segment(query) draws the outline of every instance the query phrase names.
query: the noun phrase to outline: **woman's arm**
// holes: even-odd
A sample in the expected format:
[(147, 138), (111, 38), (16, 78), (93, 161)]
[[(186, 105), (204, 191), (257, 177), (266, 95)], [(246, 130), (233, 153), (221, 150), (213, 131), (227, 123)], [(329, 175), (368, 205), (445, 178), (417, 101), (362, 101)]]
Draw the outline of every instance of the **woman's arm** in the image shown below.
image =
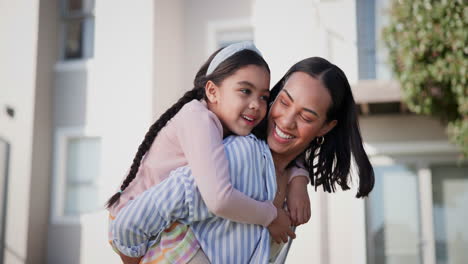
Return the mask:
[(287, 189), (287, 198), (286, 200), (291, 219), (292, 225), (296, 226), (307, 223), (311, 216), (311, 210), (310, 199), (308, 194), (307, 187), (309, 181), (308, 177), (304, 176), (297, 176), (288, 184)]

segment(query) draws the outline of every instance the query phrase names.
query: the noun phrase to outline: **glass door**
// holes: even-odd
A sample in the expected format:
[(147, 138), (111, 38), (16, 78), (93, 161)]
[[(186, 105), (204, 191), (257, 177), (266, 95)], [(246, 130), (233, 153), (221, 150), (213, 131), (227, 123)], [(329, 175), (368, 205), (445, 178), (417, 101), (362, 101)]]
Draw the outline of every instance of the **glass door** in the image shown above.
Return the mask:
[(408, 164), (404, 164), (405, 160), (398, 162), (394, 160), (389, 164), (374, 163), (376, 183), (374, 188), (366, 202), (367, 258), (367, 264), (411, 264), (415, 263), (432, 264), (464, 264), (468, 258), (468, 228), (466, 224), (468, 217), (468, 166), (457, 164), (456, 161), (442, 163), (436, 159), (431, 161), (423, 161), (413, 158)]
[(366, 205), (367, 245), (368, 264), (410, 264), (421, 263), (421, 257), (419, 245), (420, 243), (418, 188), (418, 182), (416, 170), (409, 166), (394, 164), (396, 165), (374, 166), (376, 180), (374, 189), (371, 193)]
[(433, 209), (435, 247), (436, 263), (441, 264), (458, 264), (467, 263), (468, 259), (468, 229), (467, 225), (468, 217), (468, 166), (444, 165), (431, 166), (432, 177)]

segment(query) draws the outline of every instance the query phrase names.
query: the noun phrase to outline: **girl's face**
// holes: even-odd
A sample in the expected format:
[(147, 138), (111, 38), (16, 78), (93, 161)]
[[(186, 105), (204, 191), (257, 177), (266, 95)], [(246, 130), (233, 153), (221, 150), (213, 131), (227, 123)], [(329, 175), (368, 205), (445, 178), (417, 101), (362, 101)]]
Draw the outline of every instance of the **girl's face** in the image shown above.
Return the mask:
[(224, 79), (219, 86), (208, 80), (205, 88), (208, 101), (208, 106), (211, 111), (215, 113), (220, 120), (223, 126), (223, 133), (225, 136), (231, 133), (243, 136), (248, 135), (257, 124), (265, 117), (267, 109), (267, 102), (269, 95), (270, 73), (263, 67), (253, 65), (249, 65), (239, 69), (232, 75)]
[(268, 117), (267, 140), (272, 152), (290, 161), (303, 152), (315, 137), (324, 135), (336, 125), (337, 121), (326, 122), (326, 114), (332, 102), (331, 96), (327, 88), (318, 80), (303, 72), (296, 72), (291, 75), (278, 95), (272, 106)]

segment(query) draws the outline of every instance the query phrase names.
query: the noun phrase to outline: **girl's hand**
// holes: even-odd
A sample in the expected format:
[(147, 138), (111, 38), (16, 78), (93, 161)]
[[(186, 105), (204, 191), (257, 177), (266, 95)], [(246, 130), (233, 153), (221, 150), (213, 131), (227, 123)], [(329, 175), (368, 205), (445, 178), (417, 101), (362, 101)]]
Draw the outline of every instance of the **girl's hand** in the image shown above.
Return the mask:
[(277, 209), (277, 216), (275, 220), (268, 226), (268, 229), (272, 238), (275, 242), (280, 243), (282, 242), (287, 243), (288, 241), (288, 236), (294, 239), (296, 236), (294, 232), (290, 229), (291, 223), (289, 216), (285, 210), (278, 208)]
[(130, 257), (125, 255), (121, 253), (119, 254), (123, 262), (123, 264), (139, 264), (140, 262), (143, 257)]
[(291, 219), (292, 224), (296, 226), (307, 223), (311, 216), (311, 211), (310, 200), (308, 195), (307, 188), (308, 180), (306, 176), (297, 176), (292, 179), (288, 186), (287, 197), (287, 204)]

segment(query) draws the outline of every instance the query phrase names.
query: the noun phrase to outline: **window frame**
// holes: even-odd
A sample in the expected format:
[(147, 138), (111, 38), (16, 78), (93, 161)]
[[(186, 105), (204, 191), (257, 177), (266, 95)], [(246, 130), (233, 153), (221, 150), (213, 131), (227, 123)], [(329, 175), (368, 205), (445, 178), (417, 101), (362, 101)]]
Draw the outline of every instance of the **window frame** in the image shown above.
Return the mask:
[[(206, 38), (207, 44), (206, 55), (207, 57), (211, 54), (218, 49), (218, 41), (219, 43), (218, 35), (220, 32), (239, 31), (243, 31), (243, 30), (252, 32), (252, 36), (254, 37), (254, 27), (252, 21), (248, 18), (241, 18), (237, 19), (232, 19), (211, 21), (207, 24), (206, 29)], [(239, 39), (235, 41), (243, 41), (243, 39)]]
[[(66, 198), (67, 176), (66, 172), (67, 168), (68, 150), (68, 143), (70, 139), (81, 138), (96, 138), (100, 139), (102, 145), (102, 137), (95, 133), (88, 131), (83, 127), (60, 127), (55, 130), (54, 141), (53, 165), (52, 180), (52, 191), (50, 216), (52, 224), (80, 224), (82, 215), (71, 216), (64, 214), (65, 210)], [(100, 181), (96, 181), (98, 186)]]
[(400, 85), (395, 79), (394, 73), (392, 72), (391, 67), (386, 61), (389, 55), (382, 38), (382, 28), (388, 24), (388, 15), (381, 13), (386, 11), (391, 0), (357, 0), (355, 8), (357, 64), (358, 70), (358, 78), (352, 86), (356, 101), (363, 103), (400, 102), (402, 98)]

